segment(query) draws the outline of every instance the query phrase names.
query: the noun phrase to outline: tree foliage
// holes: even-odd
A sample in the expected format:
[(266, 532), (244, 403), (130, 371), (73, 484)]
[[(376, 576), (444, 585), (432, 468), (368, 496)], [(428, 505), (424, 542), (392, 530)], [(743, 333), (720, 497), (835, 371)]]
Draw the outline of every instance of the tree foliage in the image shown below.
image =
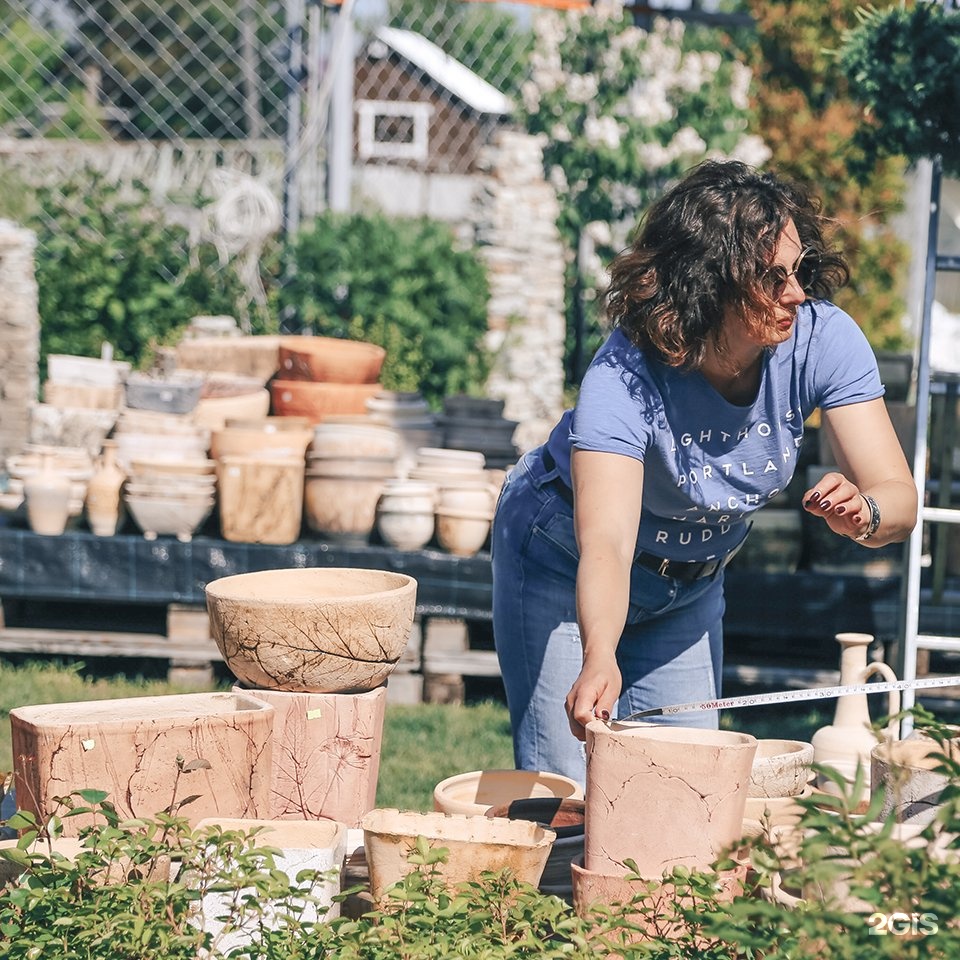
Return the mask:
[(812, 186), (823, 199), (825, 213), (835, 220), (837, 237), (852, 266), (852, 283), (837, 295), (837, 303), (855, 317), (875, 349), (901, 349), (905, 344), (901, 289), (909, 253), (891, 225), (891, 218), (901, 209), (904, 189), (903, 164), (900, 159), (885, 159), (869, 166), (869, 176), (858, 179), (855, 172), (865, 169), (865, 157), (855, 138), (860, 124), (860, 109), (852, 99), (836, 53), (844, 32), (856, 23), (857, 0), (747, 0), (757, 25), (756, 40), (749, 49), (754, 73), (755, 131), (762, 136), (772, 152), (770, 166)]

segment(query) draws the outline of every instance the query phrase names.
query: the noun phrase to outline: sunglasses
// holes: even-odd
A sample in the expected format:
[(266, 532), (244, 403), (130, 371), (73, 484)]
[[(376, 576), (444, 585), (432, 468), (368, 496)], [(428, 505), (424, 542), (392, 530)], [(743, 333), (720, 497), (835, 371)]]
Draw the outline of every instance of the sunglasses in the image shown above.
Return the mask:
[(820, 266), (820, 253), (814, 246), (806, 246), (800, 253), (791, 270), (787, 271), (782, 265), (771, 266), (764, 274), (761, 282), (765, 292), (773, 301), (779, 301), (782, 297), (791, 278), (795, 277), (799, 285), (804, 292), (808, 292), (817, 278)]

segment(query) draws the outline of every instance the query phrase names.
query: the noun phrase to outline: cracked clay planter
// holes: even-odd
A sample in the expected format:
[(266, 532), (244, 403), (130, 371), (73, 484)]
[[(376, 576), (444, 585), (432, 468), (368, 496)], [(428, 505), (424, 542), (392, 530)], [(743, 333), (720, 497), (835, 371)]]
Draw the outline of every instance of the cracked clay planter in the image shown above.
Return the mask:
[(245, 687), (313, 693), (346, 693), (372, 690), (384, 683), (405, 651), (414, 619), (417, 581), (410, 576), (388, 571), (346, 568), (295, 568), (252, 572), (214, 580), (205, 587), (212, 634), (230, 670)]
[(385, 685), (364, 693), (346, 694), (328, 693), (318, 694), (234, 687), (234, 692), (254, 697), (271, 705), (274, 709), (271, 785), (271, 816), (277, 819), (300, 818), (337, 820), (357, 829), (363, 815), (375, 807), (387, 690)]
[[(21, 807), (44, 819), (59, 811), (54, 799), (88, 787), (107, 791), (121, 818), (154, 815), (178, 800), (194, 797), (180, 812), (194, 824), (206, 816), (255, 817), (268, 815), (273, 708), (262, 701), (233, 693), (199, 693), (19, 707), (10, 712), (17, 801)], [(91, 814), (63, 818), (64, 835), (77, 835), (81, 828), (98, 821)]]
[(592, 720), (587, 726), (587, 775), (584, 859), (585, 870), (607, 875), (624, 875), (628, 870), (625, 859), (636, 860), (640, 877), (657, 880), (676, 866), (707, 868), (740, 839), (746, 799), (757, 740), (746, 733), (650, 724), (618, 724)]
[(556, 834), (531, 821), (437, 813), (419, 813), (379, 807), (366, 814), (362, 821), (366, 859), (369, 872), (370, 892), (374, 900), (382, 900), (387, 889), (417, 867), (408, 861), (419, 836), (423, 836), (431, 848), (442, 847), (448, 850), (448, 862), (435, 864), (441, 878), (449, 886), (464, 882), (478, 880), (484, 871), (499, 872), (508, 868), (517, 879), (534, 885), (538, 884)]

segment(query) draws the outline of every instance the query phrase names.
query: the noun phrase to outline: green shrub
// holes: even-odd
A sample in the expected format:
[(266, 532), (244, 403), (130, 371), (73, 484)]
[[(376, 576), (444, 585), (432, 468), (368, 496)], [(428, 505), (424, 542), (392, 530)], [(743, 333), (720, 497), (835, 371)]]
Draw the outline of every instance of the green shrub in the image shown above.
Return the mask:
[[(178, 813), (189, 797), (154, 817), (121, 822), (102, 791), (84, 791), (64, 801), (64, 813), (45, 825), (20, 812), (7, 824), (25, 831), (18, 849), (0, 851), (0, 859), (17, 861), (27, 869), (19, 881), (0, 889), (0, 955), (9, 960), (112, 960), (195, 959), (200, 947), (211, 960), (447, 960), (453, 956), (481, 960), (562, 960), (684, 958), (691, 960), (763, 960), (911, 958), (956, 958), (960, 952), (960, 763), (942, 755), (940, 768), (950, 776), (936, 818), (908, 844), (893, 839), (893, 823), (873, 824), (883, 800), (878, 793), (864, 815), (855, 810), (862, 782), (849, 788), (833, 773), (840, 790), (834, 799), (803, 799), (798, 863), (778, 839), (775, 827), (748, 848), (752, 871), (743, 891), (727, 903), (720, 894), (719, 871), (733, 864), (719, 861), (715, 871), (674, 870), (669, 893), (642, 881), (630, 903), (596, 906), (579, 917), (569, 905), (505, 874), (490, 874), (447, 891), (436, 869), (447, 853), (419, 839), (409, 858), (416, 869), (388, 892), (385, 902), (359, 917), (344, 916), (312, 924), (303, 919), (303, 905), (312, 901), (319, 876), (309, 872), (292, 879), (277, 871), (269, 848), (253, 846), (252, 834), (233, 831), (192, 831)], [(205, 891), (234, 892), (221, 919), (252, 933), (250, 945), (222, 952), (194, 920)], [(65, 817), (88, 813), (97, 810), (103, 823), (82, 830), (84, 851), (72, 861), (47, 853), (27, 852), (36, 838), (58, 833)], [(807, 900), (790, 908), (769, 895), (776, 874), (791, 868)], [(918, 723), (942, 743), (952, 733), (918, 711)], [(181, 864), (175, 879), (166, 879), (165, 860), (171, 856)], [(857, 911), (839, 898), (848, 894), (863, 902)], [(179, 765), (186, 777), (194, 763)]]
[(55, 352), (99, 357), (103, 341), (112, 343), (117, 358), (141, 364), (149, 358), (151, 346), (168, 341), (196, 314), (235, 314), (242, 297), (242, 287), (231, 268), (220, 268), (214, 248), (202, 245), (190, 251), (186, 229), (167, 223), (143, 186), (120, 189), (95, 172), (89, 171), (37, 192), (35, 213), (25, 224), (37, 232), (36, 268), (41, 322), (41, 357)]
[(379, 214), (323, 215), (295, 238), (287, 254), (295, 267), (279, 284), (275, 294), (281, 317), (295, 317), (300, 326), (316, 334), (368, 340), (386, 348), (387, 356), (381, 379), (386, 388), (405, 391), (419, 390), (436, 408), (447, 394), (480, 392), (488, 374), (489, 358), (481, 343), (487, 328), (486, 311), (488, 288), (484, 267), (473, 252), (457, 250), (449, 228), (428, 219), (391, 219)]

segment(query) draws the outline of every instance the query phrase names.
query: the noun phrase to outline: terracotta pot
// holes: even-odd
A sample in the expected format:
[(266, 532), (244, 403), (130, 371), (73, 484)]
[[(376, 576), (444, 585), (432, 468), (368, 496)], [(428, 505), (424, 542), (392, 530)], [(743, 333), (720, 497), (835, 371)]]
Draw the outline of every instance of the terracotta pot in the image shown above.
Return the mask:
[(594, 720), (587, 724), (587, 788), (586, 833), (584, 863), (588, 870), (604, 874), (626, 873), (625, 859), (636, 861), (640, 876), (657, 880), (674, 867), (707, 868), (740, 839), (748, 786), (757, 742), (752, 736), (735, 732), (673, 726), (610, 723)]
[(481, 451), (456, 450), (439, 447), (435, 448), (424, 447), (417, 450), (417, 465), (424, 468), (437, 469), (451, 468), (462, 470), (483, 470), (485, 466), (485, 456)]
[(814, 752), (812, 744), (794, 740), (772, 739), (759, 739), (756, 753), (752, 767), (748, 795), (752, 797), (784, 797), (797, 795), (803, 791), (812, 777), (811, 765)]
[(194, 534), (212, 513), (215, 498), (211, 495), (199, 497), (170, 495), (166, 497), (134, 495), (125, 493), (122, 497), (131, 516), (147, 540), (153, 540), (162, 535), (172, 535), (182, 542), (189, 542)]
[(463, 773), (446, 778), (436, 785), (433, 794), (434, 811), (474, 816), (487, 814), (491, 810), (521, 799), (540, 799), (547, 800), (568, 799), (583, 800), (583, 792), (576, 781), (558, 774), (548, 772), (504, 769), (496, 769)]
[(339, 542), (361, 545), (367, 542), (375, 524), (377, 504), (383, 491), (384, 481), (383, 476), (319, 476), (312, 469), (307, 471), (304, 490), (304, 514), (308, 528), (324, 537)]
[[(283, 379), (326, 382), (345, 384), (376, 384), (386, 356), (385, 349), (372, 343), (329, 337), (299, 336), (281, 337), (279, 352), (279, 374)], [(370, 396), (381, 391), (379, 387)]]
[[(178, 800), (196, 796), (179, 811), (193, 824), (207, 816), (262, 816), (268, 814), (273, 708), (251, 697), (227, 693), (200, 693), (174, 696), (146, 697), (20, 707), (10, 711), (18, 805), (44, 819), (59, 811), (55, 798), (93, 786), (107, 791), (121, 818), (152, 816)], [(73, 836), (96, 820), (91, 814), (63, 818), (63, 833)]]
[[(813, 734), (814, 763), (831, 767), (841, 774), (849, 787), (854, 783), (858, 766), (865, 770), (867, 777), (862, 797), (853, 799), (865, 800), (870, 791), (871, 753), (878, 741), (872, 729), (866, 694), (856, 694), (838, 698), (833, 724), (822, 727)], [(887, 680), (896, 681), (896, 675), (887, 664), (879, 662), (867, 663), (867, 650), (873, 639), (871, 635), (859, 633), (842, 633), (835, 636), (841, 648), (840, 663), (840, 685), (864, 684), (875, 673)], [(898, 690), (888, 693), (888, 713), (891, 717), (900, 711), (900, 698)], [(840, 790), (834, 782), (822, 774), (817, 775), (817, 786), (827, 792), (836, 793)], [(892, 722), (886, 733), (887, 738), (896, 737), (895, 726)]]
[(121, 496), (121, 490), (126, 479), (126, 472), (116, 463), (116, 442), (105, 439), (100, 464), (88, 484), (85, 503), (87, 521), (93, 533), (98, 536), (111, 536), (115, 535), (125, 519), (125, 511)]
[(494, 487), (484, 481), (473, 484), (465, 483), (457, 486), (439, 485), (439, 501), (438, 505), (441, 510), (460, 511), (467, 513), (491, 515), (496, 503), (497, 492)]
[(234, 692), (257, 698), (271, 705), (275, 711), (271, 781), (271, 816), (278, 819), (301, 817), (311, 820), (325, 818), (340, 821), (353, 828), (359, 827), (362, 816), (375, 807), (387, 691), (384, 685), (367, 692), (344, 694), (330, 693), (318, 694), (235, 687)]
[(375, 809), (364, 816), (362, 823), (371, 894), (375, 900), (382, 900), (389, 887), (407, 875), (415, 867), (408, 860), (419, 836), (425, 837), (431, 847), (445, 847), (449, 854), (447, 863), (436, 865), (440, 876), (450, 888), (457, 883), (478, 880), (483, 872), (509, 869), (519, 880), (537, 885), (556, 834), (532, 822), (436, 813), (423, 814), (393, 809)]
[(326, 458), (381, 458), (395, 460), (400, 453), (401, 445), (398, 433), (390, 427), (365, 419), (365, 422), (344, 423), (329, 419), (315, 426), (309, 452), (311, 456)]
[(416, 581), (407, 575), (377, 570), (340, 568), (292, 569), (251, 572), (216, 580), (205, 586), (212, 635), (231, 671), (246, 687), (317, 693), (366, 691), (382, 685), (404, 653), (412, 627), (416, 600)]
[(228, 419), (254, 419), (267, 416), (270, 406), (270, 393), (265, 387), (261, 386), (255, 390), (247, 393), (230, 396), (219, 396), (201, 397), (193, 412), (195, 424), (211, 430), (222, 429)]
[(275, 374), (279, 366), (278, 353), (280, 337), (273, 335), (255, 335), (227, 337), (199, 337), (181, 340), (175, 347), (177, 368), (210, 371), (227, 372), (254, 377), (264, 383)]
[[(291, 883), (298, 886), (297, 877), (304, 871), (324, 875), (310, 885), (311, 898), (303, 902), (297, 919), (304, 924), (326, 921), (340, 916), (339, 896), (346, 848), (346, 826), (335, 821), (222, 818), (206, 818), (197, 824), (198, 830), (250, 833), (255, 831), (250, 843), (253, 848), (268, 847), (273, 851), (271, 869), (286, 875)], [(211, 955), (224, 956), (239, 947), (252, 945), (263, 930), (280, 930), (285, 922), (278, 917), (284, 914), (269, 901), (264, 902), (260, 893), (253, 887), (206, 892), (199, 903), (203, 930), (212, 936)], [(262, 912), (256, 923), (233, 927), (218, 918), (229, 913), (239, 897), (253, 897)], [(224, 863), (225, 872), (230, 870), (232, 864)], [(216, 857), (215, 847), (211, 846), (211, 856)]]
[(312, 439), (312, 429), (287, 429), (276, 431), (256, 428), (224, 427), (211, 433), (210, 450), (211, 456), (217, 459), (227, 456), (246, 456), (250, 457), (263, 456), (304, 459), (306, 450)]
[(393, 510), (378, 508), (376, 515), (376, 528), (383, 540), (392, 547), (404, 551), (416, 551), (422, 549), (433, 537), (435, 529), (435, 516), (433, 511)]
[(228, 428), (249, 429), (264, 431), (270, 433), (282, 430), (297, 430), (312, 431), (313, 424), (309, 418), (300, 416), (268, 416), (253, 418), (227, 418), (224, 425)]
[(227, 541), (272, 544), (290, 544), (297, 540), (301, 529), (303, 506), (304, 466), (302, 459), (227, 456), (220, 459), (217, 473), (221, 533)]
[(435, 528), (435, 510), (437, 491), (432, 485), (400, 480), (386, 481), (377, 506), (376, 527), (385, 542), (401, 550), (419, 550), (432, 539)]
[(486, 513), (438, 508), (436, 512), (436, 535), (441, 547), (454, 555), (466, 557), (474, 556), (485, 544), (489, 535), (492, 519), (492, 510)]
[(878, 819), (885, 820), (892, 815), (897, 823), (927, 824), (933, 821), (940, 807), (940, 794), (950, 782), (950, 777), (938, 770), (947, 755), (955, 763), (960, 757), (960, 741), (949, 740), (942, 744), (923, 737), (923, 739), (892, 741), (876, 745), (871, 752), (871, 778), (874, 793), (883, 793), (883, 805)]
[[(630, 904), (636, 896), (643, 899), (637, 901), (648, 908), (629, 913), (629, 919), (634, 928), (624, 930), (626, 943), (636, 943), (651, 940), (679, 939), (688, 928), (681, 917), (670, 922), (663, 915), (673, 916), (676, 907), (696, 907), (696, 898), (688, 894), (679, 895), (674, 882), (665, 880), (651, 887), (651, 880), (628, 880), (624, 873), (604, 873), (587, 869), (575, 860), (571, 865), (573, 905), (576, 913), (581, 917), (586, 916), (598, 905)], [(719, 889), (716, 896), (720, 903), (730, 902), (742, 894), (749, 864), (743, 862), (728, 870), (719, 872)]]
[(308, 417), (315, 425), (331, 415), (365, 413), (365, 400), (380, 390), (379, 384), (360, 384), (287, 380), (273, 380), (270, 385), (273, 412), (278, 415), (295, 415)]

